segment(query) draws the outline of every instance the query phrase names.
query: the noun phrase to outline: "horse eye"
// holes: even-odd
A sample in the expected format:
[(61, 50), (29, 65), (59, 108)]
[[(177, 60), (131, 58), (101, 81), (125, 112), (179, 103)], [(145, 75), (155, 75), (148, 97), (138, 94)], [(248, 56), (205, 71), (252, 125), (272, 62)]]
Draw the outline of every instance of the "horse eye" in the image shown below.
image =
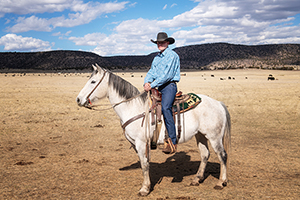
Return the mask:
[(92, 79), (91, 84), (95, 84), (96, 82), (97, 81), (93, 80)]

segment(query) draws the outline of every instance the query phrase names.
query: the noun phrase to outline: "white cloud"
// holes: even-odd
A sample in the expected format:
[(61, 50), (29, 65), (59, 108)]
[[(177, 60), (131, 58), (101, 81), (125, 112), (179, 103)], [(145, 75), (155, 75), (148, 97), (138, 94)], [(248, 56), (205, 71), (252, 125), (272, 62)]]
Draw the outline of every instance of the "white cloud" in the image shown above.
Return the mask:
[(167, 4), (165, 4), (165, 7), (164, 5), (163, 9), (164, 11), (167, 7)]
[(108, 35), (101, 33), (94, 33), (88, 34), (82, 37), (69, 37), (69, 40), (73, 41), (76, 45), (81, 46), (94, 46), (93, 52), (103, 56), (107, 55), (120, 54), (118, 55), (125, 54), (134, 55), (141, 54), (145, 54), (145, 52), (153, 51), (157, 48), (154, 44), (149, 46), (150, 36), (146, 34), (146, 35), (141, 32), (137, 33), (132, 32), (129, 37), (123, 32), (119, 32), (114, 34)]
[(53, 30), (53, 28), (50, 21), (46, 19), (35, 17), (37, 16), (32, 16), (27, 18), (23, 17), (19, 17), (16, 22), (18, 23), (12, 27), (6, 29), (10, 32), (15, 33), (26, 32), (31, 30), (40, 31), (45, 31), (49, 32)]
[[(16, 33), (24, 32), (32, 30), (39, 31), (51, 31), (57, 27), (72, 27), (84, 24), (87, 24), (98, 17), (104, 14), (115, 12), (125, 9), (125, 5), (128, 3), (127, 1), (118, 3), (119, 2), (100, 3), (96, 2), (96, 3), (92, 2), (84, 3), (81, 1), (68, 1), (68, 6), (62, 8), (71, 10), (67, 17), (63, 16), (51, 18), (50, 19), (44, 18), (40, 18), (33, 15), (27, 18), (23, 17), (19, 17), (16, 22), (16, 24), (11, 27), (7, 27), (7, 31), (11, 32)], [(32, 12), (31, 10), (27, 10), (27, 12)], [(58, 3), (61, 0), (57, 0)]]
[(83, 37), (69, 37), (68, 39), (74, 42), (76, 45), (81, 46), (95, 46), (101, 43), (109, 43), (108, 38), (105, 34), (101, 33), (90, 33), (92, 34), (88, 34)]
[[(299, 26), (281, 27), (275, 25), (279, 23), (288, 22), (293, 20), (292, 16), (299, 13), (300, 3), (299, 1), (294, 0), (260, 1), (256, 0), (248, 1), (241, 1), (214, 0), (210, 1), (202, 1), (193, 9), (175, 17), (170, 20), (160, 21), (158, 24), (165, 27), (186, 27), (190, 26), (189, 30), (180, 30), (172, 34), (177, 40), (177, 46), (201, 43), (224, 42), (243, 44), (256, 44), (279, 43), (285, 43), (299, 41)], [(274, 38), (271, 37), (272, 34)]]
[(106, 36), (102, 35), (96, 47), (93, 51), (101, 55), (126, 54), (146, 54), (146, 52), (152, 52), (157, 50), (156, 45), (151, 44), (150, 39), (155, 39), (158, 32), (161, 31), (161, 27), (158, 26), (156, 20), (150, 20), (139, 18), (137, 19), (124, 21), (117, 26), (114, 30), (113, 34)]
[(12, 13), (21, 15), (33, 13), (43, 13), (47, 12), (50, 13), (57, 12), (61, 12), (66, 9), (69, 9), (73, 4), (77, 4), (81, 2), (82, 1), (74, 0), (5, 0), (1, 0), (0, 3), (0, 15), (4, 16), (4, 15), (8, 13)]
[[(91, 33), (81, 36), (70, 36), (75, 32), (57, 33), (52, 34), (60, 37), (60, 39), (67, 39), (73, 42), (78, 46), (89, 46), (93, 52), (103, 55), (130, 54), (141, 54), (156, 51), (156, 46), (151, 43), (149, 39), (155, 39), (158, 32), (164, 31), (176, 39), (176, 46), (195, 44), (219, 42), (226, 42), (238, 44), (258, 44), (299, 42), (300, 29), (299, 24), (293, 25), (295, 15), (299, 14), (300, 6), (300, 0), (251, 0), (247, 1), (233, 0), (193, 0), (199, 4), (192, 9), (166, 20), (160, 20), (159, 16), (153, 20), (147, 19), (141, 17), (120, 22), (110, 22), (104, 26), (114, 26), (109, 33), (104, 34), (100, 32)], [(127, 1), (122, 2), (114, 1), (107, 3), (100, 3), (96, 1), (66, 0), (10, 0), (10, 4), (0, 0), (0, 17), (4, 17), (6, 13), (27, 14), (16, 19), (8, 19), (6, 23), (12, 25), (5, 30), (15, 33), (22, 32), (31, 30), (51, 32), (57, 27), (72, 27), (88, 23), (97, 18), (111, 16), (106, 14), (123, 10), (127, 7), (133, 8), (137, 3), (131, 4)], [(56, 12), (55, 17), (49, 18), (44, 18), (38, 13), (46, 13)], [(20, 41), (24, 40), (24, 37), (11, 34), (14, 38), (21, 37)], [(65, 15), (58, 13), (64, 11), (70, 13)], [(174, 2), (169, 8), (177, 6)], [(1, 39), (1, 44), (4, 45), (3, 41), (4, 35)], [(166, 3), (163, 9), (169, 7)], [(8, 48), (7, 44), (4, 48)]]
[(0, 45), (3, 46), (4, 46), (4, 50), (11, 51), (11, 50), (26, 51), (40, 51), (51, 50), (51, 46), (49, 42), (34, 38), (30, 37), (24, 37), (14, 34), (6, 34), (0, 38)]
[[(141, 18), (123, 21), (115, 27), (111, 35), (107, 35), (99, 33), (88, 34), (83, 37), (78, 38), (74, 37), (68, 38), (78, 45), (83, 45), (96, 46), (92, 51), (101, 55), (132, 54), (138, 54), (146, 52), (157, 51), (156, 46), (151, 44), (150, 39), (155, 39), (156, 35), (159, 31), (166, 31), (171, 36), (175, 38), (177, 47), (185, 45), (220, 42), (225, 42), (237, 44), (257, 44), (278, 43), (299, 42), (299, 25), (286, 27), (275, 26), (279, 23), (290, 22), (295, 18), (289, 16), (299, 11), (281, 13), (281, 19), (272, 13), (266, 14), (266, 11), (276, 11), (275, 7), (282, 11), (284, 6), (289, 7), (284, 1), (278, 1), (278, 6), (270, 5), (274, 2), (253, 0), (251, 1), (240, 1), (210, 0), (208, 1), (201, 1), (197, 6), (190, 10), (174, 17), (169, 20), (150, 20)], [(257, 15), (257, 10), (253, 9), (253, 5), (260, 6), (260, 15), (266, 19), (261, 21)], [(300, 4), (298, 2), (295, 8)]]
[(68, 31), (65, 33), (57, 32), (52, 34), (52, 36), (58, 36), (59, 38), (59, 39), (63, 40), (64, 39), (68, 39), (64, 36), (68, 36), (72, 33), (71, 29), (70, 31)]
[(141, 18), (137, 18), (139, 19), (136, 19), (124, 21), (121, 23), (114, 29), (117, 33), (124, 34), (128, 35), (131, 39), (132, 36), (139, 36), (155, 34), (161, 29), (161, 26), (158, 25), (159, 21), (155, 20), (150, 20)]

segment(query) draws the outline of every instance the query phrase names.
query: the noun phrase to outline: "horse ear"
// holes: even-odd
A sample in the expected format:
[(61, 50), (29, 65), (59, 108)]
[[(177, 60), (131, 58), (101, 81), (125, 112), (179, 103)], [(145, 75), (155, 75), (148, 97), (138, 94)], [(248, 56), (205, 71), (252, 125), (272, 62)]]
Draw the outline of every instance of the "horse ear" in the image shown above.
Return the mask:
[(92, 66), (95, 72), (97, 69), (97, 67), (96, 66), (92, 64)]
[(101, 68), (97, 63), (95, 64), (98, 70), (101, 70)]

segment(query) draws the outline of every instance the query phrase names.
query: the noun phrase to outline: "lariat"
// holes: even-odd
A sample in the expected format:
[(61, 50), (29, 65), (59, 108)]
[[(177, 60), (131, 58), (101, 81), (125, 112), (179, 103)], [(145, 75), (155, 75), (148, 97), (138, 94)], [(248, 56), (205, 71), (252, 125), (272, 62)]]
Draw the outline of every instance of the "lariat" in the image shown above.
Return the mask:
[(146, 148), (145, 155), (149, 163), (150, 159), (150, 147), (151, 143), (150, 136), (150, 128), (149, 111), (149, 107), (151, 106), (150, 103), (149, 98), (150, 100), (150, 91), (148, 91), (147, 94), (147, 101), (145, 102), (149, 102), (145, 104), (145, 132), (146, 144)]

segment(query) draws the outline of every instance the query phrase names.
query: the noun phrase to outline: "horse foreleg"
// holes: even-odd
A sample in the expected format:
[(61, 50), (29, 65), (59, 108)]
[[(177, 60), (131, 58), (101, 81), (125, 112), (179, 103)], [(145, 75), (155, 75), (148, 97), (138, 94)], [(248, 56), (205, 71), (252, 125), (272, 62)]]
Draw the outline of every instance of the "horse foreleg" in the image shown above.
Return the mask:
[(197, 145), (200, 151), (201, 157), (201, 162), (198, 171), (195, 176), (191, 184), (191, 185), (196, 186), (198, 186), (200, 182), (202, 182), (204, 179), (204, 174), (206, 167), (210, 154), (208, 147), (207, 140), (201, 133), (199, 133), (195, 136), (197, 144)]
[(221, 141), (217, 142), (211, 141), (210, 140), (212, 147), (216, 153), (220, 162), (220, 174), (219, 179), (216, 186), (215, 185), (214, 189), (219, 189), (219, 190), (224, 188), (224, 186), (226, 186), (228, 181), (227, 178), (227, 154), (225, 150), (224, 149), (223, 145)]
[(146, 143), (144, 142), (140, 142), (136, 145), (136, 149), (140, 160), (143, 176), (144, 180), (141, 188), (139, 191), (139, 195), (144, 196), (148, 195), (150, 191), (150, 184), (151, 186), (149, 171), (149, 161), (146, 156)]

